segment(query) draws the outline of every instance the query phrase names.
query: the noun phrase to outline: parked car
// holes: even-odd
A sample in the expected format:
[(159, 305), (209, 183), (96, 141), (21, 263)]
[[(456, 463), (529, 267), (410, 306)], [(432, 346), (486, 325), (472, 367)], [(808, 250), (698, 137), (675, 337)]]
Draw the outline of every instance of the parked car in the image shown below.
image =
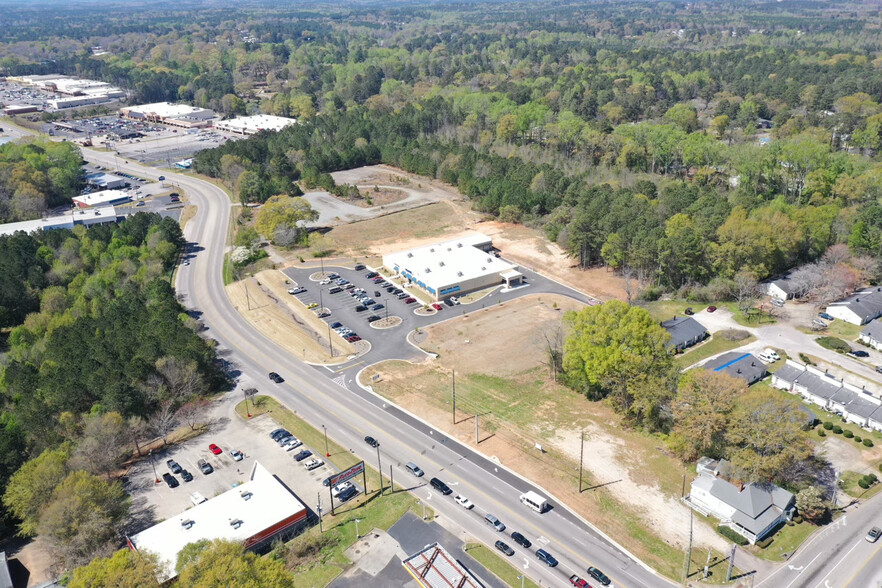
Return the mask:
[(207, 500), (201, 493), (197, 492), (193, 492), (190, 496), (191, 502), (195, 505), (197, 505), (207, 501)]
[(162, 474), (162, 477), (167, 484), (171, 488), (175, 488), (179, 486), (179, 483), (175, 477), (167, 472)]
[(536, 553), (537, 558), (544, 563), (550, 567), (554, 567), (558, 565), (558, 561), (548, 552), (542, 549), (538, 549)]
[(450, 299), (445, 299), (444, 302), (447, 305), (453, 308), (454, 304)]
[(869, 357), (869, 353), (865, 351), (861, 350), (852, 350), (846, 354), (848, 355), (848, 356), (856, 358), (862, 358)]
[(372, 315), (367, 318), (367, 321), (370, 323), (377, 321), (382, 319), (381, 318), (379, 315)]
[(314, 302), (309, 304), (305, 307), (308, 309), (312, 309), (318, 307), (318, 303), (317, 303)]
[(707, 307), (707, 312), (712, 313), (716, 311), (717, 309), (717, 307), (712, 305)]
[(828, 321), (833, 321), (834, 317), (825, 312), (819, 312), (818, 315), (819, 317), (824, 319)]
[(215, 444), (213, 443), (209, 445), (209, 449), (214, 455), (218, 455), (222, 453), (222, 449)]
[(374, 448), (378, 447), (379, 446), (379, 442), (377, 440), (370, 436), (366, 436), (364, 439), (365, 443)]
[(357, 335), (351, 335), (346, 338), (347, 343), (348, 342), (353, 343), (361, 340), (361, 337)]
[(785, 301), (782, 300), (778, 298), (772, 298), (770, 299), (770, 303), (775, 306), (779, 307), (783, 307), (785, 305)]
[(320, 284), (321, 286), (330, 284), (331, 280), (329, 278), (325, 278), (319, 282), (319, 286)]
[(353, 269), (356, 271), (360, 271), (364, 269), (365, 269), (365, 267), (364, 265), (359, 263), (360, 264), (356, 264)]
[(350, 487), (340, 493), (337, 497), (340, 502), (345, 502), (357, 495), (359, 493), (358, 489), (354, 486), (350, 486)]
[(514, 555), (514, 551), (511, 547), (501, 540), (497, 540), (495, 543), (496, 548), (507, 556), (511, 556)]
[(416, 302), (416, 299), (412, 297), (408, 297), (404, 299), (404, 302), (407, 304), (411, 304)]
[(294, 460), (298, 462), (300, 462), (309, 457), (313, 454), (312, 453), (309, 449), (304, 449), (294, 456)]
[(283, 428), (279, 428), (270, 433), (270, 437), (275, 441), (284, 436), (287, 436), (291, 434), (287, 430)]
[(177, 462), (172, 459), (168, 459), (166, 463), (168, 467), (172, 473), (177, 474), (181, 472), (182, 468)]
[(303, 464), (307, 471), (311, 471), (320, 467), (324, 465), (324, 461), (319, 459), (313, 459), (307, 461)]
[(438, 303), (433, 303), (431, 306), (437, 311), (443, 310), (442, 309), (443, 307)]
[(330, 312), (324, 311), (317, 314), (318, 319), (319, 318), (325, 318), (329, 316), (330, 316)]
[(200, 469), (204, 475), (211, 474), (214, 470), (210, 463), (203, 459), (197, 460), (197, 465)]
[(367, 310), (367, 308), (363, 305), (360, 304), (355, 307), (355, 311), (358, 312), (363, 312)]
[(333, 329), (335, 329), (343, 326), (342, 323), (338, 322), (335, 322), (329, 325)]
[(882, 373), (882, 366), (876, 366), (875, 371), (878, 373)]
[(282, 447), (287, 451), (291, 451), (303, 445), (302, 441), (301, 441), (295, 437), (291, 437)]
[(384, 305), (381, 303), (376, 303), (378, 304), (374, 304), (371, 308), (372, 310), (376, 311), (380, 310), (384, 308)]
[(180, 474), (182, 478), (185, 482), (189, 482), (193, 480), (193, 476), (185, 469), (181, 469)]
[(337, 497), (341, 493), (349, 488), (353, 486), (351, 482), (346, 481), (336, 485), (332, 488), (332, 496)]
[(592, 567), (587, 568), (587, 572), (595, 579), (603, 585), (606, 586), (610, 585), (611, 581), (603, 572), (596, 568), (592, 566)]
[(518, 544), (525, 548), (530, 548), (532, 544), (527, 538), (520, 533), (515, 531), (511, 535), (512, 539)]
[(457, 495), (454, 499), (459, 505), (468, 510), (472, 509), (475, 505), (466, 497), (461, 495)]
[(409, 297), (409, 294), (405, 292), (399, 292), (401, 293), (397, 293), (396, 296), (399, 300), (404, 299)]
[(274, 372), (270, 372), (269, 375), (269, 379), (276, 383), (282, 383), (285, 381), (284, 380), (278, 373)]
[(882, 534), (882, 529), (876, 527), (872, 527), (868, 533), (865, 538), (868, 542), (875, 543)]
[(373, 271), (366, 274), (365, 277), (369, 279), (372, 279), (378, 276), (379, 275), (377, 272), (373, 272)]

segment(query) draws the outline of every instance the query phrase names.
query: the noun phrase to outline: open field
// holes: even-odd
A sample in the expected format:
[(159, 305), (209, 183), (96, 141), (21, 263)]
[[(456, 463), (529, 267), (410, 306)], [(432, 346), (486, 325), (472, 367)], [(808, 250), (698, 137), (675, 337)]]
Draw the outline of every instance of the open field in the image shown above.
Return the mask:
[[(480, 414), (479, 449), (527, 477), (541, 482), (544, 487), (668, 577), (680, 577), (689, 525), (688, 509), (678, 503), (685, 472), (683, 465), (668, 454), (661, 439), (623, 427), (622, 419), (603, 403), (591, 402), (553, 381), (544, 362), (544, 331), (558, 327), (563, 309), (577, 308), (579, 304), (561, 296), (530, 296), (424, 329), (428, 337), (421, 347), (440, 356), (436, 360), (416, 365), (403, 362), (386, 362), (365, 370), (361, 378), (367, 383), (375, 373), (381, 376), (372, 389), (465, 442), (474, 445), (474, 414)], [(726, 542), (706, 525), (698, 524), (695, 529), (696, 544), (724, 550)], [(581, 494), (577, 486), (581, 431), (585, 432), (586, 475)], [(453, 369), (456, 377), (457, 402), (456, 425), (451, 424)], [(543, 452), (536, 451), (535, 444), (542, 444)]]
[(287, 294), (284, 274), (275, 270), (266, 270), (253, 277), (226, 286), (226, 292), (237, 311), (252, 324), (255, 328), (288, 351), (292, 355), (309, 363), (339, 363), (347, 360), (347, 355), (354, 352), (352, 345), (339, 338), (333, 342), (337, 355), (331, 358), (326, 337), (321, 334), (327, 330), (327, 325), (304, 307), (299, 301)]
[[(368, 493), (337, 509), (337, 514), (332, 516), (329, 511), (325, 512), (322, 534), (317, 524), (287, 544), (288, 548), (323, 541), (320, 551), (308, 558), (300, 566), (293, 568), (296, 586), (306, 588), (323, 588), (347, 568), (351, 563), (343, 553), (356, 542), (356, 530), (354, 519), (358, 517), (361, 531), (373, 528), (387, 530), (406, 512), (414, 508), (416, 499), (396, 485), (395, 492), (378, 495), (379, 479), (376, 471), (366, 464)], [(272, 398), (257, 396), (258, 407), (251, 409), (252, 416), (266, 412), (271, 413), (273, 419), (310, 447), (320, 447), (324, 445), (324, 434), (295, 415)], [(330, 458), (324, 458), (342, 470), (360, 461), (346, 449), (329, 439)], [(235, 406), (237, 413), (244, 417), (244, 401)], [(430, 518), (435, 516), (429, 511)]]

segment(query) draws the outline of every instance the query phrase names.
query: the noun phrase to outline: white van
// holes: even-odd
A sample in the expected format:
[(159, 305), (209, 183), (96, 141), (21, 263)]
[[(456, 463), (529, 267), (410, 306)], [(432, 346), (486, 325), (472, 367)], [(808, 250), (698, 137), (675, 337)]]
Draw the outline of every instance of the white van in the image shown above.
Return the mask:
[(532, 491), (528, 491), (520, 496), (520, 502), (535, 511), (541, 514), (548, 508), (548, 502), (546, 498)]

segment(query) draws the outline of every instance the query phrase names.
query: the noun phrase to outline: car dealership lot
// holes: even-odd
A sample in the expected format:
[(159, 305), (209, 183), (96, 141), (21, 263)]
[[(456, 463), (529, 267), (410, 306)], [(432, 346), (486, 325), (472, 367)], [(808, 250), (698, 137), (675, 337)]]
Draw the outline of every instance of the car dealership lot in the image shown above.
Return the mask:
[[(324, 453), (316, 448), (302, 446), (292, 451), (286, 451), (269, 438), (269, 433), (280, 427), (267, 414), (246, 422), (236, 415), (209, 431), (178, 446), (153, 453), (153, 464), (160, 483), (156, 484), (149, 458), (139, 462), (127, 473), (127, 488), (137, 503), (144, 499), (148, 507), (153, 509), (154, 521), (165, 520), (193, 506), (189, 495), (196, 492), (209, 499), (247, 480), (253, 463), (256, 459), (289, 487), (308, 508), (314, 510), (316, 492), (323, 492), (323, 502), (327, 496), (327, 489), (322, 484), (324, 479), (336, 472), (329, 463), (308, 472), (303, 464), (309, 459), (299, 463), (294, 461), (293, 456), (303, 449), (310, 449), (314, 457), (324, 460)], [(163, 474), (172, 472), (166, 464), (167, 459), (173, 459), (193, 475), (193, 481), (185, 482), (180, 475), (174, 475), (181, 485), (171, 489), (162, 479)], [(215, 470), (209, 474), (203, 474), (197, 465), (198, 459), (205, 459)], [(245, 457), (242, 461), (234, 461), (230, 454), (233, 448), (243, 452)], [(217, 444), (223, 452), (214, 456), (208, 448), (211, 443)]]

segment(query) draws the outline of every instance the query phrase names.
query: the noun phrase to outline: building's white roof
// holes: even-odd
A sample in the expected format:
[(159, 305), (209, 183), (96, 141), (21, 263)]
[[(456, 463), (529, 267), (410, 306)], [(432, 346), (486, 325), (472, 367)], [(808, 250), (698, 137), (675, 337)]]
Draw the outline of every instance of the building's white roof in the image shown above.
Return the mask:
[(491, 238), (479, 233), (475, 233), (462, 238), (391, 254), (384, 256), (384, 265), (393, 268), (397, 265), (400, 271), (408, 271), (415, 281), (420, 281), (436, 290), (451, 284), (455, 284), (487, 275), (500, 275), (518, 267), (477, 248), (491, 244)]
[[(223, 539), (246, 543), (250, 539), (300, 513), (306, 514), (306, 507), (270, 472), (256, 461), (252, 468), (249, 480), (178, 515), (157, 524), (129, 538), (129, 544), (138, 551), (155, 552), (166, 569), (163, 581), (176, 576), (175, 568), (178, 553), (188, 544), (204, 539)], [(193, 521), (189, 528), (181, 524), (186, 521)], [(242, 521), (237, 527), (230, 524), (235, 521)]]
[(70, 214), (5, 224), (0, 225), (0, 235), (11, 235), (17, 232), (22, 231), (29, 234), (40, 229), (46, 230), (64, 228), (72, 228), (77, 224), (87, 225), (114, 222), (117, 215), (113, 206), (92, 210), (75, 210)]
[(425, 588), (449, 588), (453, 587), (466, 588), (478, 588), (482, 586), (465, 567), (464, 567), (438, 543), (433, 543), (403, 561), (403, 566), (412, 575), (419, 585)]
[(125, 110), (129, 112), (138, 113), (145, 115), (153, 115), (162, 118), (172, 118), (184, 116), (205, 111), (206, 109), (191, 106), (183, 104), (177, 104), (166, 102), (126, 107)]
[(216, 127), (239, 132), (256, 132), (262, 130), (270, 130), (277, 131), (290, 125), (296, 124), (297, 119), (261, 114), (252, 116), (240, 117), (215, 123)]
[(122, 199), (129, 198), (129, 194), (124, 191), (118, 190), (104, 190), (88, 194), (77, 196), (73, 198), (74, 201), (88, 206), (99, 206)]

